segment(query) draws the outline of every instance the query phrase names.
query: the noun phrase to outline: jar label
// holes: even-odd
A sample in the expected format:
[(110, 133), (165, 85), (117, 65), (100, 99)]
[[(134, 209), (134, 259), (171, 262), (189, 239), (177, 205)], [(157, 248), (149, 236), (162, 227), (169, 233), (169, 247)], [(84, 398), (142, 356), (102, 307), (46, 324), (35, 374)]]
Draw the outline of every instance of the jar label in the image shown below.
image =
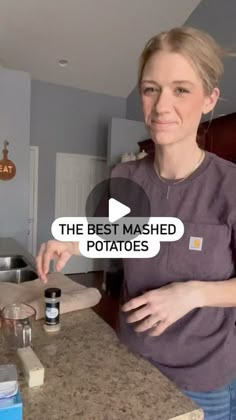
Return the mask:
[(58, 309), (54, 307), (55, 308), (47, 308), (46, 311), (46, 317), (50, 319), (53, 319), (57, 317), (59, 313)]

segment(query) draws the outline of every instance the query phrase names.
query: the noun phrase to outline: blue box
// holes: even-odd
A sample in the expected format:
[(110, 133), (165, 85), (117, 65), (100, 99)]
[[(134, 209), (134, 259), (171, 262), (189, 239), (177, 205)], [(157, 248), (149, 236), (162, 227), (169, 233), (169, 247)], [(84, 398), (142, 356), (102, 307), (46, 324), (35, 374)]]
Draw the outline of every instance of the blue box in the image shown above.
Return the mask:
[(18, 390), (17, 394), (11, 397), (7, 398), (0, 399), (0, 420), (22, 420), (23, 418), (22, 400), (21, 397), (19, 390)]

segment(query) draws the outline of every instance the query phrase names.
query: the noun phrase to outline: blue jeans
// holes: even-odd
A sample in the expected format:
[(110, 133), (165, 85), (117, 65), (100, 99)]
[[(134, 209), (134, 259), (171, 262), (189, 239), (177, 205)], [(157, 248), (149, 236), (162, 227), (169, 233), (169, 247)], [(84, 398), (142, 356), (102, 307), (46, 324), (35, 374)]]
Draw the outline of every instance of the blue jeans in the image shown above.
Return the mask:
[(181, 390), (184, 394), (194, 401), (204, 412), (204, 420), (236, 420), (236, 378), (232, 383), (220, 389), (214, 391), (206, 392), (195, 392), (191, 391)]

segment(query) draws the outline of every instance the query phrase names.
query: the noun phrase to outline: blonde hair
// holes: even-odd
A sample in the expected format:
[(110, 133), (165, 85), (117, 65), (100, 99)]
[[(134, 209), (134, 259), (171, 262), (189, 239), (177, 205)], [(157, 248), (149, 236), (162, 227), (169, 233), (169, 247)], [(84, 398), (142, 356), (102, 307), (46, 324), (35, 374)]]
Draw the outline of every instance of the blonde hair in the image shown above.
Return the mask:
[(138, 82), (138, 86), (140, 86), (145, 66), (151, 57), (159, 51), (166, 51), (180, 53), (190, 60), (198, 73), (202, 80), (205, 93), (209, 95), (216, 86), (217, 88), (224, 71), (223, 58), (225, 56), (235, 56), (236, 54), (232, 50), (221, 47), (208, 33), (198, 29), (190, 27), (177, 27), (159, 34), (151, 38), (147, 43), (139, 59)]

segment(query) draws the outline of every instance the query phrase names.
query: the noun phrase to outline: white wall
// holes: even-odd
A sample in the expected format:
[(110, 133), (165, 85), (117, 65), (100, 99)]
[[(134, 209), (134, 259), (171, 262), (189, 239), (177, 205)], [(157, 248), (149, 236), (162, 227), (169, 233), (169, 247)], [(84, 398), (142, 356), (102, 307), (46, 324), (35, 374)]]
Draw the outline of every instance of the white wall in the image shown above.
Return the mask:
[(27, 246), (27, 227), (28, 211), (29, 189), (29, 155), (30, 133), (30, 77), (27, 73), (5, 69), (0, 69), (0, 159), (3, 158), (2, 151), (5, 139), (9, 141), (8, 151), (9, 150), (8, 158), (14, 162), (16, 166), (16, 175), (13, 179), (6, 181), (0, 180), (0, 237), (11, 237), (17, 239), (22, 245)]

